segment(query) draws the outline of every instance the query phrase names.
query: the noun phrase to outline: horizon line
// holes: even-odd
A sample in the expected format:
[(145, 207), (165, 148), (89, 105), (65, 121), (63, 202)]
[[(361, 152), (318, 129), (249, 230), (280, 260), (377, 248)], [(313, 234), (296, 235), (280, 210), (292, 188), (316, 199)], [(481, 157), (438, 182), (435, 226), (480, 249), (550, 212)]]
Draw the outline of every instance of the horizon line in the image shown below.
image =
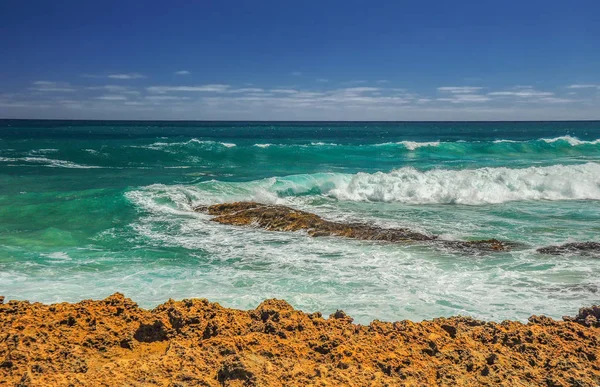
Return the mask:
[(600, 122), (600, 119), (576, 119), (554, 120), (203, 120), (151, 119), (72, 119), (50, 118), (0, 118), (0, 121), (49, 121), (94, 122), (190, 122), (213, 123), (444, 123), (453, 122), (462, 123), (466, 122), (475, 123), (525, 122)]

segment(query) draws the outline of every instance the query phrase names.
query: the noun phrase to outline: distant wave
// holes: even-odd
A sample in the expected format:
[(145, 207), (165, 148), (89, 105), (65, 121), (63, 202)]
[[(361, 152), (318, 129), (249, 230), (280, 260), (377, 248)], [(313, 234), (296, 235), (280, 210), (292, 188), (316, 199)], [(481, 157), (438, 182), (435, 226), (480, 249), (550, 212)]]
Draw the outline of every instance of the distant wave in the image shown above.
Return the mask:
[[(265, 149), (276, 147), (285, 148), (298, 147), (302, 148), (337, 147), (354, 148), (383, 147), (404, 149), (408, 151), (413, 151), (425, 148), (434, 151), (437, 147), (439, 152), (454, 150), (477, 148), (477, 149), (498, 147), (499, 152), (505, 147), (526, 152), (533, 152), (554, 147), (565, 147), (596, 146), (600, 145), (600, 139), (588, 141), (567, 135), (554, 138), (545, 138), (530, 140), (523, 140), (501, 139), (486, 141), (413, 141), (407, 140), (395, 142), (371, 143), (354, 143), (348, 144), (322, 141), (296, 144), (290, 143), (258, 143), (245, 145), (256, 148)], [(238, 147), (239, 145), (234, 143), (192, 138), (188, 141), (174, 142), (156, 142), (146, 145), (137, 145), (131, 147), (167, 151), (177, 148), (202, 149), (209, 150), (213, 149)]]
[(495, 140), (492, 142), (498, 144), (503, 143), (519, 143), (520, 141), (513, 140), (501, 139), (499, 140)]
[(327, 148), (331, 147), (356, 148), (382, 147), (403, 149), (410, 151), (425, 149), (433, 152), (437, 148), (442, 151), (476, 148), (478, 149), (499, 147), (498, 150), (504, 149), (501, 147), (511, 147), (516, 150), (529, 151), (533, 152), (542, 148), (568, 146), (572, 147), (587, 146), (600, 146), (600, 139), (588, 141), (567, 135), (554, 138), (546, 138), (527, 140), (500, 139), (485, 141), (418, 141), (406, 140), (395, 142), (369, 143), (341, 143), (321, 141), (315, 141), (308, 143), (258, 143), (243, 145), (229, 142), (209, 140), (203, 140), (195, 138), (186, 141), (168, 142), (156, 142), (145, 145), (134, 145), (129, 147), (169, 151), (175, 149), (203, 149), (207, 150), (223, 148), (246, 147), (252, 147), (261, 149), (276, 148), (312, 148), (317, 149), (321, 147)]
[(59, 168), (87, 169), (104, 168), (100, 166), (78, 164), (70, 161), (53, 159), (48, 158), (44, 157), (20, 157), (14, 158), (0, 157), (0, 162), (15, 163), (28, 163), (26, 164), (18, 164), (21, 166), (39, 166)]
[(408, 150), (412, 151), (418, 148), (425, 147), (436, 147), (440, 145), (440, 141), (427, 142), (405, 141), (401, 141), (399, 142), (390, 142), (373, 144), (373, 146), (382, 147), (392, 147), (400, 145), (404, 148)]
[(51, 148), (46, 148), (42, 149), (31, 150), (30, 153), (30, 154), (35, 155), (40, 154), (51, 153), (55, 153), (59, 151), (59, 149)]
[(219, 147), (232, 148), (238, 145), (234, 143), (220, 142), (208, 140), (201, 140), (194, 138), (190, 139), (190, 140), (182, 142), (155, 142), (151, 144), (147, 145), (135, 146), (129, 146), (135, 148), (139, 148), (155, 150), (163, 150), (167, 151), (171, 148), (184, 148), (192, 146), (193, 147), (208, 147), (206, 148)]
[(228, 148), (236, 147), (237, 145), (233, 143), (230, 143), (220, 142), (220, 144)]
[(406, 141), (402, 141), (396, 144), (403, 144), (406, 149), (410, 150), (414, 150), (418, 148), (425, 147), (436, 147), (440, 145), (440, 141), (430, 142), (422, 142)]
[(586, 141), (580, 140), (575, 137), (574, 137), (567, 135), (566, 136), (562, 136), (554, 138), (548, 139), (541, 139), (541, 141), (543, 141), (547, 143), (566, 142), (572, 146), (589, 145), (593, 145), (600, 144), (600, 139), (597, 139), (593, 141)]

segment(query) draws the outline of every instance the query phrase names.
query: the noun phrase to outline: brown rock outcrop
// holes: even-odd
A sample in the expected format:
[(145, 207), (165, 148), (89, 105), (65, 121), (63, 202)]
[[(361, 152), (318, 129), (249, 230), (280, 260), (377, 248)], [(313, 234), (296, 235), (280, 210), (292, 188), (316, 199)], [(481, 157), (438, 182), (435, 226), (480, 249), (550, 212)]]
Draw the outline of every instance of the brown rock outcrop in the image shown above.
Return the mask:
[(579, 323), (586, 326), (595, 327), (600, 328), (600, 306), (594, 305), (595, 306), (580, 309), (578, 315), (574, 317), (563, 316), (563, 321), (571, 321)]
[(308, 235), (315, 237), (330, 236), (335, 236), (355, 239), (399, 243), (430, 242), (449, 248), (475, 252), (480, 251), (503, 251), (509, 249), (509, 244), (495, 239), (474, 241), (450, 241), (442, 240), (435, 236), (431, 236), (404, 228), (387, 228), (361, 223), (345, 223), (326, 220), (314, 214), (281, 205), (269, 205), (253, 202), (235, 202), (199, 207), (194, 210), (215, 216), (212, 220), (219, 223), (238, 226), (255, 226), (271, 231), (306, 231)]
[(48, 305), (13, 300), (0, 306), (0, 385), (37, 386), (280, 386), (551, 386), (595, 386), (600, 384), (600, 328), (571, 321), (557, 321), (541, 316), (532, 316), (528, 324), (506, 321), (502, 323), (485, 322), (463, 317), (442, 318), (416, 323), (408, 321), (389, 323), (374, 321), (367, 326), (355, 325), (344, 312), (338, 311), (325, 320), (320, 313), (307, 314), (296, 310), (282, 300), (267, 300), (251, 311), (227, 309), (203, 299), (169, 301), (150, 311), (142, 309), (119, 293), (104, 300)]
[(596, 242), (573, 242), (561, 245), (555, 246), (550, 246), (537, 249), (537, 251), (541, 253), (554, 255), (571, 254), (600, 254), (600, 243)]

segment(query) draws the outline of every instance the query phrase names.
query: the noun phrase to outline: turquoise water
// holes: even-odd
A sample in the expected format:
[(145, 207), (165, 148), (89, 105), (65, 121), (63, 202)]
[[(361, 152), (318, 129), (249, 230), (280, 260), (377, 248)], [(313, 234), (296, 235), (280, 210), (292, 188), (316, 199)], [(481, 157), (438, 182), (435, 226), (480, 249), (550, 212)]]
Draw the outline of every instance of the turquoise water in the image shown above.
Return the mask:
[[(253, 308), (265, 298), (284, 298), (301, 310), (331, 312), (341, 308), (363, 324), (375, 318), (387, 320), (422, 319), (460, 314), (495, 320), (521, 319), (540, 312), (557, 318), (600, 300), (600, 258), (596, 256), (549, 256), (535, 253), (537, 247), (573, 241), (600, 241), (600, 122), (504, 123), (254, 123), (25, 121), (0, 120), (0, 293), (8, 298), (51, 302), (101, 298), (120, 290), (146, 308), (173, 298), (204, 297), (230, 307)], [(290, 205), (333, 219), (371, 222), (384, 226), (401, 226), (454, 239), (496, 238), (518, 242), (523, 246), (511, 252), (472, 256), (428, 246), (403, 246), (328, 238), (310, 238), (301, 233), (278, 233), (213, 224), (206, 215), (193, 213), (192, 206), (245, 199)]]

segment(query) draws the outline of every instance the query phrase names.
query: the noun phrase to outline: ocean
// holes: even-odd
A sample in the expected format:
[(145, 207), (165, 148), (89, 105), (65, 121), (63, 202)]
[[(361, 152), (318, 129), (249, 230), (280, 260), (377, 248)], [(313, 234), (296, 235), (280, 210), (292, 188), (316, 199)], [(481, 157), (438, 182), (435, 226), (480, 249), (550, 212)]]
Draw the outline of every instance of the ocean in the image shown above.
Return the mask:
[[(535, 252), (538, 247), (576, 241), (600, 241), (600, 122), (434, 122), (412, 123), (357, 122), (153, 122), (0, 120), (0, 293), (10, 299), (25, 299), (47, 303), (102, 298), (118, 291), (145, 307), (153, 307), (169, 299), (203, 297), (229, 307), (251, 309), (267, 298), (280, 298), (305, 311), (329, 314), (340, 308), (362, 324), (374, 320), (420, 320), (461, 314), (488, 320), (525, 319), (534, 313), (559, 318), (600, 300), (600, 260), (598, 256), (551, 256)], [(403, 227), (456, 240), (495, 238), (520, 244), (514, 251), (473, 254), (427, 245), (402, 245), (326, 237), (312, 238), (303, 233), (287, 233), (215, 224), (208, 215), (192, 211), (195, 206), (243, 200), (282, 204), (314, 213), (331, 220), (367, 222), (385, 227)]]

